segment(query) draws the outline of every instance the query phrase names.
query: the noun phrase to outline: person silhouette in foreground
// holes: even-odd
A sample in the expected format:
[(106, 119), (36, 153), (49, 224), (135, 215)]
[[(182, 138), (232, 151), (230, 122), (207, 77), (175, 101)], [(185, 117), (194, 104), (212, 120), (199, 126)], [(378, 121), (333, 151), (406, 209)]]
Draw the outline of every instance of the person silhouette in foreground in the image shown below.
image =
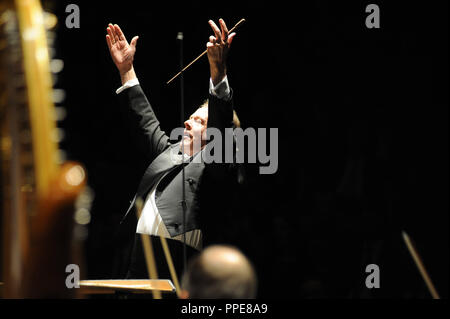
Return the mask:
[(256, 299), (257, 289), (257, 277), (253, 266), (246, 256), (236, 248), (228, 245), (211, 245), (206, 248), (198, 255), (192, 258), (189, 262), (186, 270), (182, 278), (182, 290), (179, 298), (186, 299)]

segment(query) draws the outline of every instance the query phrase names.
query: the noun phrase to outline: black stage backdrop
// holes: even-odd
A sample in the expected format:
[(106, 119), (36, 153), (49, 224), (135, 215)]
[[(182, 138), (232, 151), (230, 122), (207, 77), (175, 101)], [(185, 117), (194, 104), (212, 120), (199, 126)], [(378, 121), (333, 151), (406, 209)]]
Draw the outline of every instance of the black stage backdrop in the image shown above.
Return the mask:
[[(406, 230), (414, 240), (441, 295), (448, 297), (448, 6), (444, 1), (414, 3), (409, 2), (375, 1), (380, 8), (381, 29), (368, 29), (365, 25), (367, 2), (327, 1), (227, 3), (201, 1), (178, 3), (167, 1), (75, 1), (57, 1), (53, 6), (59, 18), (57, 52), (66, 64), (57, 85), (66, 90), (68, 116), (62, 123), (67, 135), (62, 144), (70, 159), (79, 160), (87, 167), (90, 186), (95, 193), (85, 250), (87, 266), (83, 276), (90, 279), (115, 277), (117, 243), (113, 239), (118, 223), (135, 191), (145, 166), (133, 152), (119, 113), (115, 91), (120, 85), (120, 78), (110, 58), (105, 39), (107, 23), (120, 24), (128, 40), (139, 34), (134, 66), (140, 82), (166, 132), (180, 125), (179, 80), (167, 85), (166, 81), (178, 71), (179, 62), (176, 35), (181, 30), (184, 34), (184, 62), (188, 62), (204, 50), (211, 31), (207, 21), (224, 18), (230, 28), (241, 18), (247, 19), (234, 40), (229, 58), (229, 80), (234, 91), (235, 107), (244, 128), (279, 128), (278, 172), (272, 175), (259, 175), (258, 164), (247, 164), (247, 181), (237, 198), (230, 199), (230, 221), (213, 227), (227, 234), (222, 241), (237, 246), (254, 262), (259, 278), (259, 297), (278, 298), (352, 297), (357, 298), (430, 298), (426, 288), (401, 239), (401, 230)], [(186, 117), (207, 97), (209, 74), (208, 63), (206, 56), (185, 73)], [(77, 3), (81, 14), (80, 29), (64, 27), (66, 5)], [(380, 266), (381, 288), (369, 290), (365, 285), (367, 264)]]

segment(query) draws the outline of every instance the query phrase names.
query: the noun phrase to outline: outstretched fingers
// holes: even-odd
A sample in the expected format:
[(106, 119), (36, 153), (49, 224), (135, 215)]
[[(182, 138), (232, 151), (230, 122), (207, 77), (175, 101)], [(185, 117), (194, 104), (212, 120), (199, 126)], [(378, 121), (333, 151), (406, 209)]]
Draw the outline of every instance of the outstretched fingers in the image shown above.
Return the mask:
[(208, 21), (210, 25), (213, 30), (214, 34), (215, 34), (216, 42), (221, 43), (222, 43), (222, 41), (221, 32), (217, 26), (214, 22), (215, 21), (210, 20)]
[(113, 45), (111, 41), (111, 37), (108, 35), (106, 35), (106, 41), (109, 49), (111, 50), (112, 45)]
[(221, 27), (222, 34), (222, 38), (225, 43), (229, 42), (228, 41), (228, 34), (229, 32), (224, 20), (223, 19), (219, 19), (219, 23)]
[[(211, 20), (208, 21), (213, 31), (215, 36), (211, 36), (210, 38), (210, 42), (214, 44), (226, 44), (230, 45), (235, 34), (234, 32), (230, 34), (226, 24), (224, 20), (220, 17), (219, 22), (220, 28)], [(214, 38), (214, 41), (211, 39)]]
[(228, 42), (228, 46), (230, 46), (234, 37), (235, 37), (236, 33), (234, 32), (232, 32), (228, 37), (227, 44)]
[(130, 46), (135, 47), (136, 47), (137, 41), (139, 38), (139, 36), (135, 36), (135, 38), (134, 36), (130, 42)]
[(113, 24), (109, 24), (107, 28), (107, 32), (110, 39), (112, 45), (115, 45), (113, 44), (117, 41), (115, 41), (114, 28), (112, 25)]
[(114, 25), (110, 23), (109, 22), (108, 28), (111, 33), (110, 34), (111, 38), (112, 36), (112, 43), (114, 44), (119, 41), (119, 36), (116, 30)]
[(114, 26), (115, 32), (117, 35), (119, 40), (126, 40), (126, 39), (120, 27), (116, 24)]

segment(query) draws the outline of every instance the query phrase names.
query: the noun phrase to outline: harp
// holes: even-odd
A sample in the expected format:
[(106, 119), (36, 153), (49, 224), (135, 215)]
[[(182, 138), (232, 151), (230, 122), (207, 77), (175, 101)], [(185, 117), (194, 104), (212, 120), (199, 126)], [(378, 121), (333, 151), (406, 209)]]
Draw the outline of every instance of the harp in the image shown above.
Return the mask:
[(65, 283), (66, 275), (66, 265), (79, 262), (74, 253), (73, 239), (74, 219), (74, 205), (86, 182), (85, 170), (81, 165), (73, 162), (62, 163), (58, 142), (55, 138), (56, 126), (52, 78), (47, 32), (56, 25), (56, 17), (43, 11), (39, 0), (7, 0), (0, 3), (0, 113), (1, 133), (0, 154), (2, 167), (1, 174), (2, 215), (1, 223), (2, 261), (1, 266), (2, 296), (6, 298), (48, 298), (74, 297), (76, 289), (68, 289)]

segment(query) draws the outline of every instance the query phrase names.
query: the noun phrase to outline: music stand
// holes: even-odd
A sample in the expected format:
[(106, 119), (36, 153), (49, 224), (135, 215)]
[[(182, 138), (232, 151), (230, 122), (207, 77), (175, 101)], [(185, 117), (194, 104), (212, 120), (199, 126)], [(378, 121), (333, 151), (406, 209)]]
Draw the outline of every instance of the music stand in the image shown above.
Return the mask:
[(84, 295), (95, 294), (113, 294), (117, 291), (133, 293), (149, 294), (155, 291), (159, 291), (163, 293), (175, 293), (176, 289), (171, 280), (163, 279), (130, 279), (128, 280), (121, 279), (117, 280), (83, 280), (79, 282), (80, 288), (80, 293)]

